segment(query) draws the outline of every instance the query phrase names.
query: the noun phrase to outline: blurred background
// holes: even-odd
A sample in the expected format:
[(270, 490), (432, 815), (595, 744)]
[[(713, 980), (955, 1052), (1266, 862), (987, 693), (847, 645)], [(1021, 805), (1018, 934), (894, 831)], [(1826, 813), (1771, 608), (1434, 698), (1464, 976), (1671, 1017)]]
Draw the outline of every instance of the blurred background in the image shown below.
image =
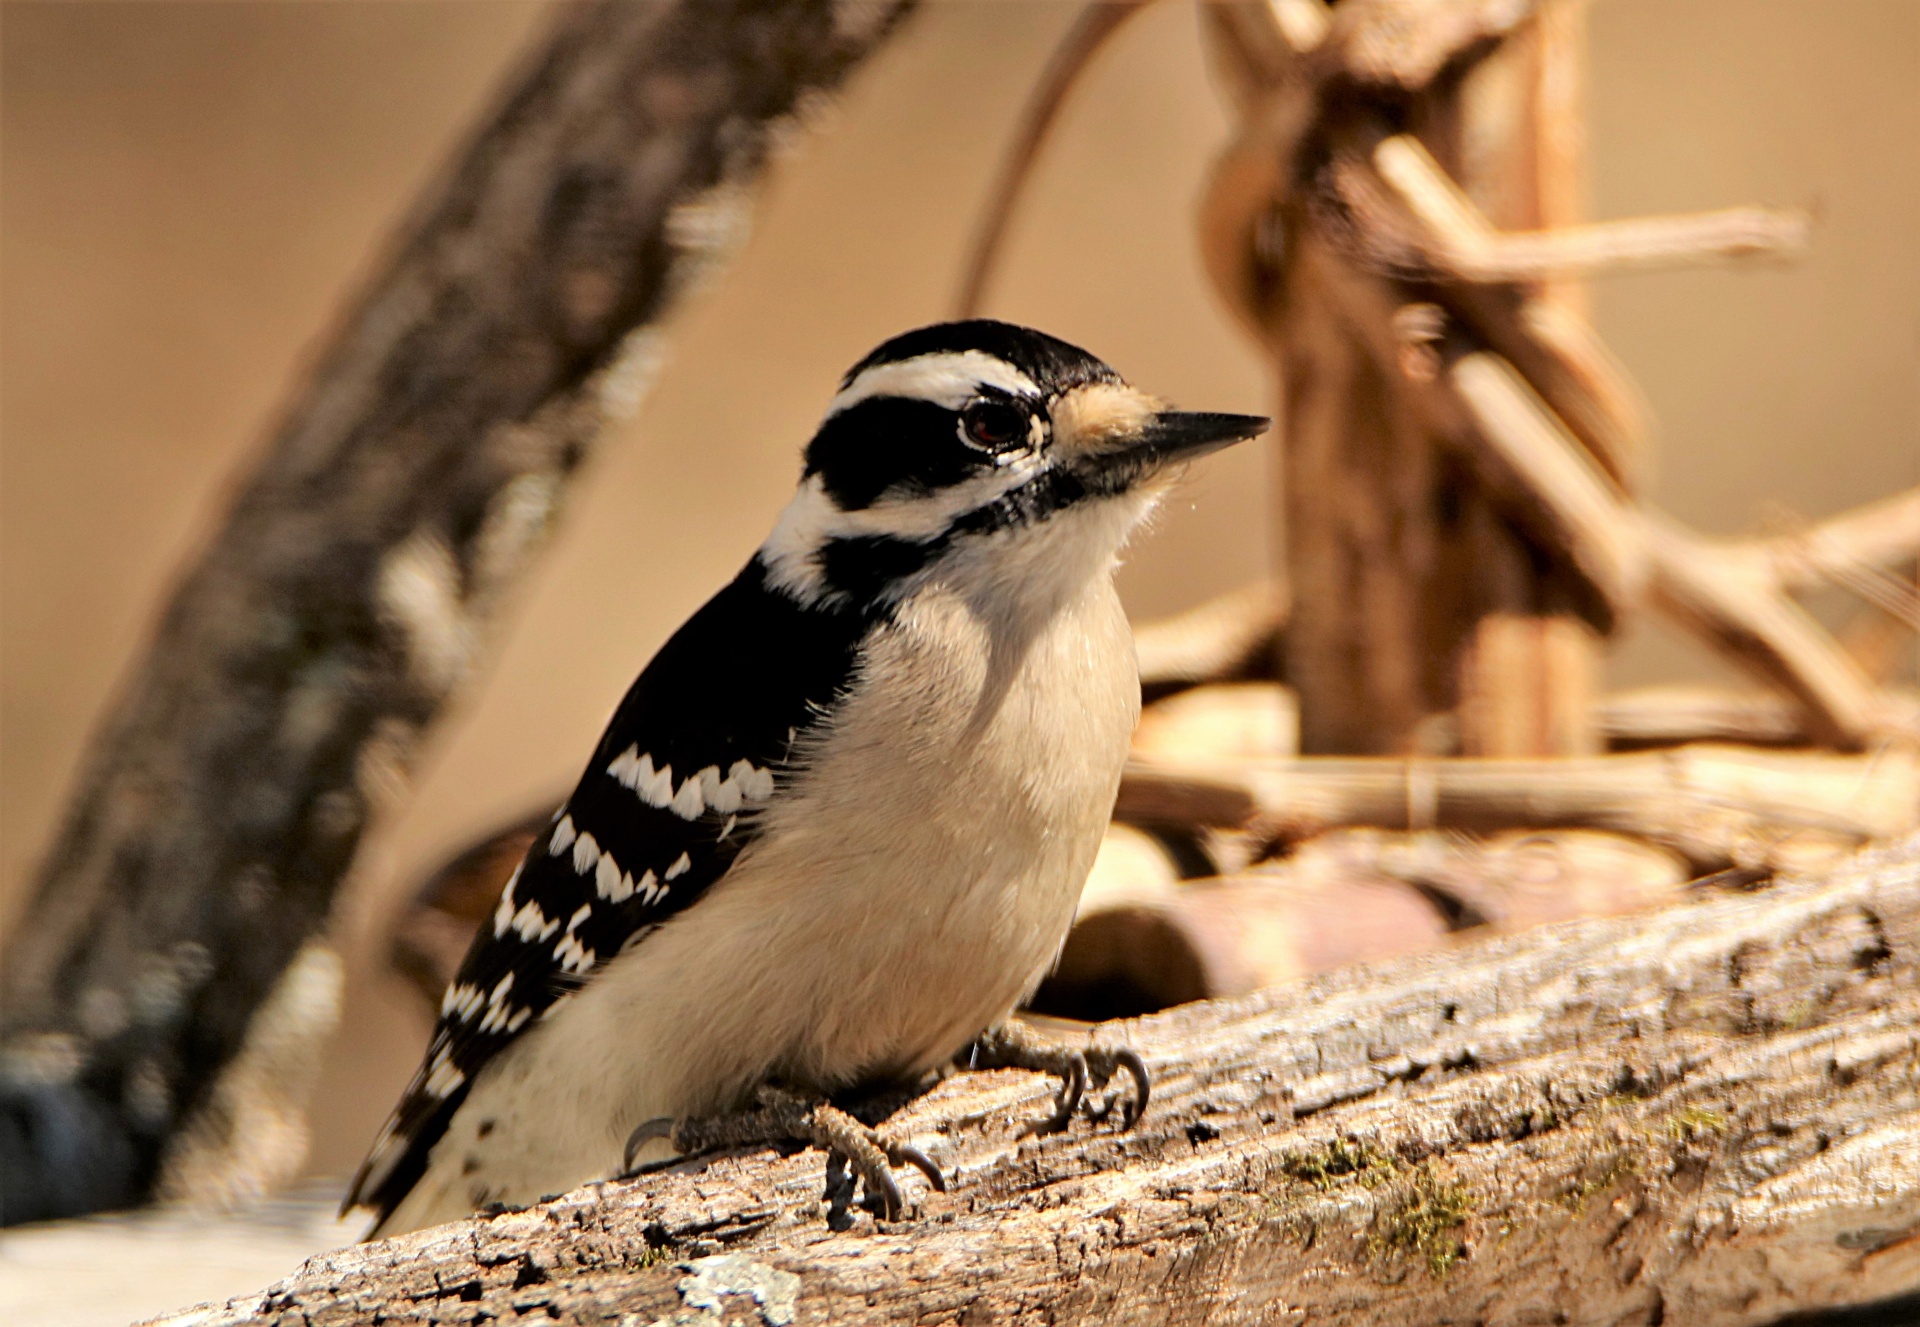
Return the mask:
[[(545, 14), (523, 3), (14, 3), (0, 9), (0, 867), (0, 926), (16, 915), (95, 722), (310, 354), (419, 188), (447, 160)], [(678, 316), (658, 385), (600, 453), (557, 538), (520, 591), (489, 672), (432, 738), (415, 797), (365, 843), (336, 925), (349, 965), (345, 1013), (314, 1104), (310, 1173), (339, 1176), (357, 1162), (425, 1042), (425, 1006), (369, 951), (411, 887), (446, 856), (567, 785), (628, 681), (663, 638), (749, 555), (791, 490), (800, 448), (843, 368), (888, 334), (949, 315), (968, 237), (1024, 96), (1079, 5), (947, 0), (930, 4), (801, 138), (769, 179), (745, 252)], [(1660, 425), (1649, 499), (1706, 533), (1758, 530), (1778, 507), (1810, 520), (1920, 482), (1920, 6), (1906, 0), (1603, 0), (1590, 11), (1589, 212), (1598, 219), (1756, 203), (1808, 207), (1817, 218), (1811, 253), (1794, 262), (1601, 279), (1592, 288), (1596, 327), (1642, 386)], [(1231, 128), (1188, 5), (1164, 3), (1124, 28), (1079, 86), (1022, 202), (984, 310), (1085, 344), (1143, 387), (1197, 409), (1271, 411), (1270, 365), (1214, 300), (1192, 237), (1200, 186)], [(1131, 553), (1120, 584), (1137, 621), (1167, 615), (1264, 575), (1274, 559), (1269, 456), (1249, 446), (1209, 461)], [(1610, 654), (1612, 684), (1725, 676), (1717, 662), (1671, 633), (1635, 622)]]

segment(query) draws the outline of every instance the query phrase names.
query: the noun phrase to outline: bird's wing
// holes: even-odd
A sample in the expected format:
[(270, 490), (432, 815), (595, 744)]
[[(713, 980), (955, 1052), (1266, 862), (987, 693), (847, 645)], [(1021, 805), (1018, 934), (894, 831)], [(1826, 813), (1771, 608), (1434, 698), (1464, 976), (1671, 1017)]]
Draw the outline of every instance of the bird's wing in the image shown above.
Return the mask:
[(868, 620), (860, 614), (805, 607), (767, 585), (757, 559), (683, 625), (647, 666), (627, 693), (575, 790), (506, 886), (490, 923), (482, 927), (447, 993), (424, 1060), (350, 1188), (347, 1203), (390, 1213), (424, 1173), (429, 1153), (489, 1059), (656, 926), (690, 904), (723, 875), (755, 833), (754, 810), (777, 794), (795, 738), (823, 715), (849, 679)]

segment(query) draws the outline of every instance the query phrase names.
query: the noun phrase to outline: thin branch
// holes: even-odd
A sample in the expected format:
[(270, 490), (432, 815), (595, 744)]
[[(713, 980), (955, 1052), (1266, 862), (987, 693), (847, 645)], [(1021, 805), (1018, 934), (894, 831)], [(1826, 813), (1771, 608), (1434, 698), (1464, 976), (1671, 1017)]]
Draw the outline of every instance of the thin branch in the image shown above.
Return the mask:
[[(1722, 546), (1639, 508), (1611, 492), (1585, 462), (1583, 450), (1510, 365), (1492, 355), (1477, 352), (1458, 359), (1446, 377), (1476, 425), (1475, 436), (1519, 478), (1528, 500), (1546, 514), (1554, 535), (1619, 608), (1647, 598), (1769, 682), (1783, 687), (1807, 707), (1818, 737), (1855, 750), (1900, 719), (1874, 685), (1832, 637), (1791, 600), (1772, 566), (1739, 546)], [(1843, 524), (1840, 528), (1881, 530), (1899, 525), (1876, 507), (1874, 517)]]
[(983, 306), (986, 289), (1020, 194), (1070, 92), (1102, 48), (1124, 23), (1153, 0), (1093, 0), (1084, 7), (1051, 56), (1021, 113), (1014, 139), (1003, 158), (975, 230), (955, 306), (958, 318), (977, 317)]
[(1829, 835), (1854, 844), (1892, 838), (1920, 827), (1920, 760), (1911, 748), (1895, 747), (1865, 756), (1754, 751), (1730, 747), (1697, 746), (1672, 750), (1578, 758), (1496, 760), (1314, 757), (1277, 761), (1211, 760), (1182, 764), (1132, 762), (1123, 780), (1115, 816), (1132, 823), (1255, 829), (1288, 842), (1349, 826), (1490, 831), (1527, 827), (1599, 829), (1631, 834), (1668, 845), (1707, 869), (1764, 860), (1773, 847), (1799, 834)]
[(1537, 281), (1551, 276), (1652, 268), (1738, 257), (1797, 254), (1807, 247), (1810, 223), (1805, 214), (1755, 207), (1587, 224), (1533, 232), (1498, 232), (1418, 140), (1405, 134), (1387, 137), (1376, 146), (1372, 160), (1380, 177), (1420, 224), (1429, 261), (1447, 278), (1480, 283)]

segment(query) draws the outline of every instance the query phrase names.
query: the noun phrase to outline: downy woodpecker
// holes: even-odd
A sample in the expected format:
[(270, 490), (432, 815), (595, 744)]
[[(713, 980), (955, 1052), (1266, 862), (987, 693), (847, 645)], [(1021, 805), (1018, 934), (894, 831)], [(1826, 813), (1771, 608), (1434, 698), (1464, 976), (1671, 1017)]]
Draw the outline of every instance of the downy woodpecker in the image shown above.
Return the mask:
[[(848, 372), (807, 449), (799, 489), (752, 560), (663, 646), (622, 700), (574, 792), (518, 868), (448, 991), (424, 1061), (355, 1179), (347, 1202), (376, 1208), (384, 1235), (456, 1218), (492, 1202), (524, 1204), (621, 1171), (636, 1143), (685, 1144), (684, 1122), (798, 1100), (798, 1131), (853, 1159), (869, 1186), (899, 1196), (845, 1116), (805, 1104), (857, 1084), (909, 1080), (941, 1066), (1007, 1017), (1054, 963), (1113, 805), (1140, 699), (1130, 632), (1111, 581), (1121, 546), (1185, 461), (1264, 431), (1262, 417), (1170, 411), (1084, 351), (1034, 330), (981, 319), (926, 327), (885, 342)], [(864, 1131), (893, 1162), (926, 1158)]]

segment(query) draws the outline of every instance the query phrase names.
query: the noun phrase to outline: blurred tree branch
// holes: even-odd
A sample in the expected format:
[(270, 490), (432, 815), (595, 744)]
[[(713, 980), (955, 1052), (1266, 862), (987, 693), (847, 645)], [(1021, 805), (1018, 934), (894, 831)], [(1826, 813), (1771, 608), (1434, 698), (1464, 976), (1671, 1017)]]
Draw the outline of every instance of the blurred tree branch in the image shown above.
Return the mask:
[[(911, 0), (682, 0), (642, 5), (608, 1), (567, 9), (451, 169), (428, 190), (381, 270), (344, 318), (198, 563), (186, 574), (94, 743), (29, 909), (6, 946), (0, 1046), (0, 1220), (14, 1222), (141, 1202), (163, 1172), (218, 1177), (210, 1152), (247, 1153), (244, 1110), (215, 1091), (294, 959), (320, 931), (366, 826), (403, 794), (420, 737), (484, 657), (488, 627), (546, 535), (605, 418), (632, 409), (661, 347), (660, 324), (692, 281), (744, 231), (752, 184), (792, 120), (882, 43)], [(283, 1069), (305, 1057), (285, 1053), (290, 1027), (322, 1032), (332, 1019), (326, 953), (313, 949), (293, 1015), (257, 1050)]]

